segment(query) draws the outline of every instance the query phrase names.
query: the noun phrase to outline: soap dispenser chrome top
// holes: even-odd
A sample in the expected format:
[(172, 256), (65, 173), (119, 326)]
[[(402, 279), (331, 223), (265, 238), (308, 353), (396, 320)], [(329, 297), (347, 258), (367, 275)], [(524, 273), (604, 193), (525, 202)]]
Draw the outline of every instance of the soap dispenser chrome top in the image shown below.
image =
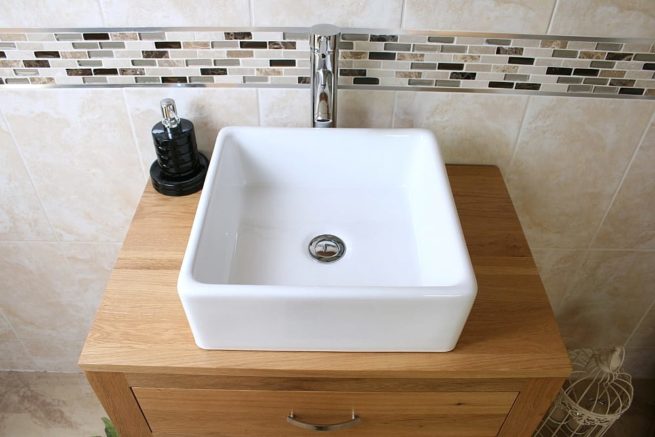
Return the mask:
[(337, 92), (338, 70), (338, 46), (340, 31), (338, 27), (326, 24), (314, 25), (310, 30), (310, 49), (312, 104), (312, 121), (313, 127), (336, 127)]

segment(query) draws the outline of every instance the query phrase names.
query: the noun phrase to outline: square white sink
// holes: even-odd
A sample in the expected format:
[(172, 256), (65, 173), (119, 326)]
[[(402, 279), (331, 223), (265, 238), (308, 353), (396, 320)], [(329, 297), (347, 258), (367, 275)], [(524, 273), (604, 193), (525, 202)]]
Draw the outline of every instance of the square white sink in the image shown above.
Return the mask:
[[(230, 127), (220, 130), (178, 279), (178, 290), (197, 345), (206, 349), (337, 351), (448, 351), (454, 349), (478, 290), (443, 164), (434, 135), (426, 130), (339, 129)], [(342, 239), (346, 252), (339, 258), (332, 243), (318, 243), (318, 252), (337, 260), (322, 263), (310, 255), (308, 247), (315, 237), (326, 233)]]

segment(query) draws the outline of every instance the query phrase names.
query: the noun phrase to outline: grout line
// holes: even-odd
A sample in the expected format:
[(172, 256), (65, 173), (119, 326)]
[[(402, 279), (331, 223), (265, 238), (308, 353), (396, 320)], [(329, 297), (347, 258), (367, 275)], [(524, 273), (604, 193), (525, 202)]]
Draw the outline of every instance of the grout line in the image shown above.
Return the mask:
[(250, 24), (250, 26), (254, 27), (255, 17), (255, 11), (254, 4), (254, 0), (249, 0)]
[(255, 95), (256, 99), (257, 113), (257, 126), (261, 126), (261, 118), (262, 120), (261, 114), (260, 95), (260, 90), (258, 89), (256, 89), (256, 93)]
[(395, 91), (394, 94), (393, 104), (391, 118), (391, 129), (395, 128), (396, 115), (396, 111), (398, 102), (398, 91)]
[(633, 338), (636, 333), (639, 329), (649, 313), (655, 309), (655, 297), (648, 308), (644, 313), (637, 323), (635, 327), (631, 333), (626, 340), (623, 346), (627, 349), (628, 345)]
[(400, 28), (402, 29), (404, 28), (405, 14), (406, 4), (406, 0), (402, 0), (401, 5), (400, 24)]
[(529, 96), (525, 105), (521, 118), (518, 132), (515, 138), (511, 157), (507, 167), (508, 176), (515, 160), (519, 147), (519, 143), (522, 136), (524, 130), (524, 126), (528, 110), (530, 105), (532, 101), (532, 97)]
[(589, 247), (591, 248), (585, 249), (591, 252), (624, 252), (647, 253), (651, 253), (655, 252), (655, 249), (627, 248), (605, 248), (599, 247), (593, 248)]
[(568, 300), (570, 296), (575, 295), (574, 291), (574, 287), (578, 282), (583, 273), (583, 269), (587, 262), (590, 256), (591, 251), (583, 249), (579, 249), (584, 252), (583, 253), (582, 257), (574, 271), (572, 272), (570, 282), (564, 287), (564, 291), (560, 299), (560, 304), (562, 305)]
[(25, 345), (25, 344), (21, 337), (19, 336), (10, 320), (6, 316), (0, 308), (0, 318), (2, 318), (9, 327), (10, 331), (13, 333), (14, 337), (18, 342), (23, 350), (24, 354), (30, 359), (30, 363), (32, 366), (36, 366), (36, 361)]
[(98, 4), (102, 20), (104, 26), (108, 26), (106, 14), (103, 7), (102, 0), (97, 0), (97, 4)]
[(149, 177), (149, 173), (145, 167), (143, 162), (143, 158), (141, 153), (132, 116), (129, 106), (127, 102), (126, 89), (123, 89), (121, 94), (131, 131), (133, 143), (136, 150), (136, 155), (145, 181), (147, 182)]
[(0, 109), (0, 116), (8, 132), (21, 161), (26, 172), (32, 188), (38, 201), (54, 240), (44, 240), (47, 242), (56, 242), (60, 241), (59, 235), (52, 223), (40, 194), (36, 187), (32, 173), (29, 168), (20, 146), (15, 136), (12, 128), (1, 107)]
[(546, 34), (550, 34), (552, 29), (553, 24), (553, 20), (555, 16), (555, 14), (559, 4), (559, 0), (555, 0), (555, 2), (552, 9), (547, 28), (546, 33)]
[(610, 211), (619, 193), (637, 155), (651, 127), (655, 122), (655, 112), (654, 110), (636, 146), (620, 180), (600, 221), (588, 245), (589, 250), (595, 242)]
[[(63, 250), (63, 246), (67, 242), (61, 242), (56, 245), (54, 249), (58, 254), (60, 263), (63, 263), (68, 272), (66, 276), (70, 278), (78, 278), (79, 276), (78, 272), (74, 269), (70, 259), (67, 255)], [(54, 299), (60, 302), (63, 300), (61, 296), (55, 296)], [(38, 364), (36, 359), (34, 364)], [(82, 290), (78, 290), (79, 293)]]

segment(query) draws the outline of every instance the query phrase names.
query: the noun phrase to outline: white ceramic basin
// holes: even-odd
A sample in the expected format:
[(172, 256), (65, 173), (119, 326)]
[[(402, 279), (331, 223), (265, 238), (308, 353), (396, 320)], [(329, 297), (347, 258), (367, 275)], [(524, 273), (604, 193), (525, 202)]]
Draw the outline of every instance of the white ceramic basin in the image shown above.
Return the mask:
[[(474, 300), (477, 288), (439, 149), (431, 132), (423, 130), (264, 128), (231, 127), (220, 130), (179, 276), (178, 291), (198, 347), (209, 349), (362, 351), (447, 351), (454, 348)], [(310, 255), (307, 247), (314, 236), (330, 233), (342, 239), (347, 249), (342, 258), (330, 263), (319, 262)]]

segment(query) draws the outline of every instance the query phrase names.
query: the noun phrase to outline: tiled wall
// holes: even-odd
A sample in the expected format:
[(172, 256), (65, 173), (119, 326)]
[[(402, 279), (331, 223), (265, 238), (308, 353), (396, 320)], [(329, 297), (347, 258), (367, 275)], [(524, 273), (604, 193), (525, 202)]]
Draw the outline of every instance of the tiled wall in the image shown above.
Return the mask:
[[(655, 101), (647, 100), (409, 91), (341, 90), (339, 98), (340, 122), (346, 127), (425, 127), (436, 132), (448, 163), (494, 163), (502, 169), (568, 345), (573, 347), (627, 343), (630, 369), (638, 374), (655, 376), (655, 293), (655, 177)], [(0, 89), (0, 261), (0, 368), (74, 371), (77, 355), (146, 178), (146, 170), (155, 155), (148, 130), (158, 120), (158, 99), (168, 96), (176, 98), (183, 115), (195, 121), (200, 147), (208, 153), (219, 128), (228, 125), (308, 126), (308, 89), (232, 88), (146, 88), (36, 89)], [(327, 9), (322, 2), (307, 0), (197, 1), (155, 0), (128, 7), (120, 0), (80, 0), (72, 13), (64, 2), (53, 1), (15, 1), (0, 17), (2, 27), (269, 26), (304, 26), (322, 21), (344, 26), (431, 31), (461, 31), (596, 36), (655, 39), (655, 3), (635, 0), (547, 0), (541, 1), (445, 0), (333, 1)]]

